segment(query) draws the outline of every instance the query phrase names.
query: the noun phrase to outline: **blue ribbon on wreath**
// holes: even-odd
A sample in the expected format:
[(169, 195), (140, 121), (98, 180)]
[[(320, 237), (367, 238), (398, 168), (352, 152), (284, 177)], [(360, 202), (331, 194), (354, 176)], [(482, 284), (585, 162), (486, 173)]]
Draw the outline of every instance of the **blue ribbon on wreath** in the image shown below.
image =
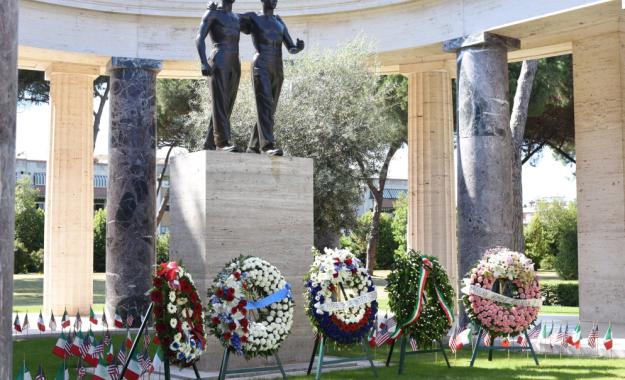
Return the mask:
[(252, 310), (257, 309), (264, 308), (272, 304), (280, 301), (285, 298), (292, 298), (291, 287), (290, 283), (286, 283), (285, 287), (278, 291), (266, 297), (259, 300), (253, 301), (248, 301), (246, 307), (247, 310)]

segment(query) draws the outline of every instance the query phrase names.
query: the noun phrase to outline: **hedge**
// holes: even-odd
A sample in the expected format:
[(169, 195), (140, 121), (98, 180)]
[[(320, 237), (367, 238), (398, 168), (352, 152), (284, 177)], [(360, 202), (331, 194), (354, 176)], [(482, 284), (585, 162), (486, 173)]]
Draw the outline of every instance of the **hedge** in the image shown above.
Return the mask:
[(578, 281), (548, 280), (540, 282), (543, 301), (543, 305), (579, 306), (579, 296)]

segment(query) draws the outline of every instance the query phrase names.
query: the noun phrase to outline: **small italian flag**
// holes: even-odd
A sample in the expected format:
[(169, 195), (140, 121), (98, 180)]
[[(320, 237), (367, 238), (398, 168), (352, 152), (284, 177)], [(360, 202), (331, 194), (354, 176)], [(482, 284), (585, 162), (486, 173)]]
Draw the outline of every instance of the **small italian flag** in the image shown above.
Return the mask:
[(65, 367), (65, 363), (62, 363), (58, 369), (55, 377), (54, 380), (69, 380), (69, 372), (67, 368)]
[(153, 360), (153, 366), (155, 370), (160, 370), (162, 366), (163, 367), (165, 359), (163, 351), (159, 345), (158, 347)]
[(84, 337), (82, 331), (78, 331), (75, 336), (71, 348), (71, 352), (75, 355), (80, 357), (81, 355), (81, 350), (80, 350), (83, 344)]
[(68, 316), (67, 310), (65, 309), (62, 317), (61, 324), (62, 329), (69, 327), (71, 322)]
[(53, 349), (52, 353), (57, 356), (63, 359), (67, 359), (67, 353), (65, 349), (67, 342), (66, 337), (62, 331), (61, 334), (57, 340), (55, 347)]
[(41, 311), (40, 312), (38, 319), (37, 326), (40, 332), (45, 332), (46, 327), (45, 324)]
[(127, 349), (130, 349), (132, 347), (133, 341), (129, 329), (127, 332), (127, 336), (125, 340), (125, 345)]
[(124, 378), (128, 380), (138, 380), (142, 374), (142, 370), (138, 362), (137, 358), (137, 354), (135, 354), (131, 359), (127, 368), (127, 370), (124, 375)]
[(613, 344), (612, 333), (611, 322), (604, 336), (603, 341), (604, 346), (606, 350), (610, 350), (613, 348)]
[(581, 326), (579, 322), (578, 322), (571, 337), (572, 337), (572, 345), (574, 345), (576, 349), (579, 349), (581, 345)]
[(116, 312), (114, 320), (114, 324), (116, 328), (122, 328), (123, 326), (123, 321), (120, 315)]
[(32, 380), (32, 378), (30, 372), (26, 366), (25, 360), (23, 364), (20, 368), (17, 375), (16, 380)]
[(110, 377), (108, 371), (108, 367), (101, 358), (100, 359), (97, 364), (97, 366), (93, 375), (92, 379), (95, 380), (110, 380)]
[(94, 312), (91, 306), (90, 307), (89, 320), (92, 324), (96, 325), (98, 324), (98, 320), (97, 320)]
[(111, 342), (109, 346), (109, 350), (107, 355), (106, 358), (107, 362), (109, 362), (109, 363), (113, 361), (115, 357), (114, 352), (113, 342)]
[(458, 334), (456, 344), (456, 350), (460, 350), (461, 349), (466, 345), (470, 345), (471, 343), (471, 329), (466, 327), (463, 331)]

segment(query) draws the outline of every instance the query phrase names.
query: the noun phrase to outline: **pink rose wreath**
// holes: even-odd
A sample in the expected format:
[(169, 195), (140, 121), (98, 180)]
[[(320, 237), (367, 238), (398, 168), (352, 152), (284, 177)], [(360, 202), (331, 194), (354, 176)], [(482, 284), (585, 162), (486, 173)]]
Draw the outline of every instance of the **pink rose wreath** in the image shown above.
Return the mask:
[(463, 299), (467, 314), (472, 321), (486, 330), (494, 337), (513, 335), (524, 332), (536, 319), (542, 303), (540, 289), (532, 260), (521, 253), (512, 251), (502, 247), (496, 247), (486, 251), (484, 255), (475, 267), (471, 269), (464, 280)]

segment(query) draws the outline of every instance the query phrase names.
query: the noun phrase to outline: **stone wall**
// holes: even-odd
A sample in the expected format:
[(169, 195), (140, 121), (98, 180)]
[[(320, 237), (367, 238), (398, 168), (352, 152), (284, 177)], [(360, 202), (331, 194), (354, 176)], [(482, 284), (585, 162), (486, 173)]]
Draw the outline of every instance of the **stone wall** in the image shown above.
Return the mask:
[[(173, 158), (170, 177), (172, 185), (170, 199), (171, 232), (170, 255), (173, 260), (180, 260), (192, 274), (200, 293), (205, 301), (208, 286), (229, 260), (240, 255), (254, 255), (265, 259), (277, 267), (292, 286), (295, 303), (295, 317), (291, 335), (283, 344), (279, 354), (283, 362), (306, 361), (311, 353), (313, 342), (311, 328), (303, 309), (303, 277), (312, 262), (311, 248), (313, 244), (313, 161), (309, 159), (282, 157), (271, 158), (261, 155), (203, 151)], [(209, 340), (209, 350), (200, 363), (200, 369), (218, 370), (223, 348), (212, 336)], [(248, 363), (232, 355), (230, 367), (241, 367), (260, 363)]]

